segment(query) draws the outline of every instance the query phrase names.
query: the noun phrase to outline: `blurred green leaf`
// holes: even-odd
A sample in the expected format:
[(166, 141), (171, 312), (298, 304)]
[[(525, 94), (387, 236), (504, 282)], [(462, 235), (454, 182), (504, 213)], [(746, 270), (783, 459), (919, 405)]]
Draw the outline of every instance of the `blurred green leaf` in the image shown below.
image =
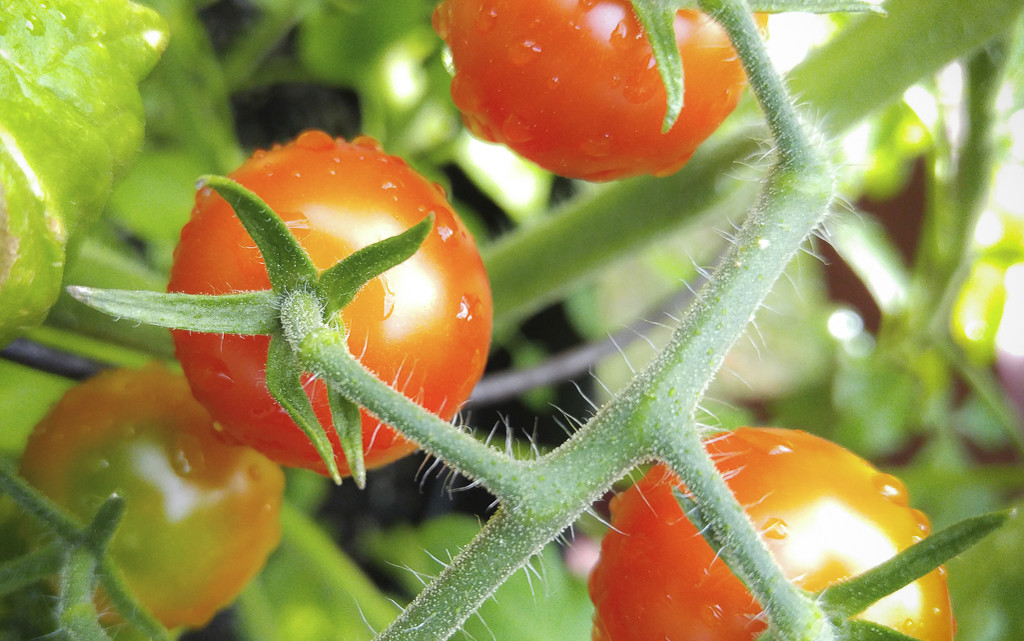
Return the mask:
[(42, 3), (32, 0), (9, 0), (0, 16), (0, 255), (0, 345), (39, 322), (57, 297), (68, 240), (100, 214), (115, 181), (142, 143), (142, 104), (135, 85), (153, 67), (166, 43), (165, 27), (157, 14), (124, 0), (64, 0)]
[[(533, 561), (530, 567), (517, 573), (502, 585), (491, 599), (486, 602), (454, 638), (465, 641), (492, 638), (504, 641), (549, 641), (553, 639), (589, 639), (593, 611), (587, 593), (585, 580), (570, 574), (552, 543)], [(448, 560), (478, 532), (480, 525), (476, 519), (462, 515), (449, 515), (431, 520), (418, 527), (402, 526), (367, 538), (364, 543), (371, 557), (409, 593), (414, 595), (421, 589), (424, 581), (437, 574)]]

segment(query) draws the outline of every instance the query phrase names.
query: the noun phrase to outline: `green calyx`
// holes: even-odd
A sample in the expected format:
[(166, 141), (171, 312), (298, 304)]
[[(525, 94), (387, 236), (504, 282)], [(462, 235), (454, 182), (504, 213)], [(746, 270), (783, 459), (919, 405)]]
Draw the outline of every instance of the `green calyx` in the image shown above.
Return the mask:
[[(69, 294), (87, 305), (120, 319), (194, 332), (267, 335), (271, 337), (267, 366), (267, 385), (272, 395), (306, 434), (324, 462), (333, 481), (342, 482), (331, 443), (320, 424), (303, 387), (305, 372), (297, 353), (306, 323), (325, 323), (339, 333), (345, 332), (338, 313), (351, 302), (363, 285), (414, 255), (432, 228), (434, 219), (432, 214), (404, 232), (361, 249), (321, 273), (281, 219), (260, 197), (231, 179), (218, 176), (203, 176), (202, 184), (213, 189), (230, 204), (263, 256), (271, 283), (271, 290), (211, 295), (97, 289), (73, 286), (68, 288)], [(366, 485), (359, 407), (331, 387), (328, 391), (333, 427), (358, 487)]]
[[(685, 93), (685, 69), (676, 42), (676, 37), (673, 24), (676, 12), (683, 9), (703, 9), (700, 0), (631, 0), (633, 8), (650, 41), (660, 76), (665, 87), (667, 100), (665, 116), (662, 125), (662, 132), (667, 133), (675, 123), (684, 105)], [(765, 13), (800, 12), (820, 14), (846, 12), (883, 12), (879, 3), (866, 0), (751, 0), (747, 3), (752, 12)]]

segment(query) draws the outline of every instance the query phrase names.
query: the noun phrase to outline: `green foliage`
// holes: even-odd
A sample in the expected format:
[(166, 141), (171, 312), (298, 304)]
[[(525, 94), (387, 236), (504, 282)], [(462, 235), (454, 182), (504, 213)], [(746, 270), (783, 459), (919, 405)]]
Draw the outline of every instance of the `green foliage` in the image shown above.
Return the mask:
[(152, 68), (167, 40), (160, 16), (134, 4), (120, 1), (82, 2), (71, 0), (43, 4), (29, 0), (12, 0), (0, 17), (0, 48), (4, 53), (0, 66), (0, 208), (0, 345), (41, 321), (58, 295), (68, 240), (99, 216), (112, 188), (138, 150), (143, 132), (141, 101), (133, 86)]
[[(608, 402), (657, 351), (617, 331), (630, 325), (660, 349), (670, 340), (668, 326), (681, 307), (660, 307), (703, 278), (703, 266), (715, 264), (752, 202), (766, 163), (753, 160), (761, 118), (747, 105), (677, 175), (597, 186), (565, 183), (507, 154), (472, 143), (450, 103), (441, 42), (430, 30), (431, 1), (255, 1), (229, 34), (206, 30), (227, 2), (146, 0), (155, 13), (118, 0), (100, 2), (11, 0), (0, 22), (0, 345), (40, 322), (56, 298), (65, 268), (78, 296), (99, 296), (97, 288), (160, 290), (199, 175), (230, 172), (253, 146), (265, 146), (316, 125), (338, 134), (370, 133), (450, 190), (487, 250), (501, 344), (516, 367), (547, 364), (569, 345), (549, 346), (522, 323), (536, 311), (567, 300), (569, 325), (589, 342), (614, 334), (625, 341), (575, 373), (590, 399)], [(730, 426), (756, 421), (814, 430), (886, 465), (907, 481), (912, 502), (942, 527), (983, 511), (1006, 509), (1023, 487), (1020, 413), (996, 367), (1005, 355), (997, 341), (1007, 299), (1007, 269), (1024, 262), (1024, 211), (1005, 196), (980, 203), (1000, 234), (986, 240), (974, 230), (979, 214), (957, 197), (959, 176), (971, 175), (986, 188), (1024, 174), (1020, 135), (1006, 126), (1024, 119), (1024, 27), (1019, 0), (890, 0), (886, 14), (843, 18), (836, 36), (793, 71), (788, 80), (806, 116), (821, 125), (824, 137), (848, 150), (840, 195), (855, 207), (831, 214), (824, 234), (836, 254), (819, 241), (791, 267), (711, 388), (700, 423)], [(284, 543), (235, 610), (239, 639), (368, 639), (392, 620), (404, 604), (481, 529), (477, 520), (456, 515), (381, 530), (368, 515), (324, 515), (316, 497), (286, 516)], [(534, 570), (520, 570), (466, 623), (465, 638), (521, 640), (589, 637), (590, 611), (582, 579), (567, 570), (559, 546), (550, 545), (533, 560)], [(1024, 638), (1022, 520), (1017, 519), (947, 565), (962, 637), (984, 641)], [(962, 164), (958, 138), (948, 132), (966, 100), (939, 73), (1013, 26), (1016, 33), (991, 130), (994, 169)], [(129, 363), (172, 356), (166, 331), (110, 321), (63, 295), (44, 326), (28, 337), (102, 362)], [(0, 359), (0, 456), (16, 459), (32, 426), (72, 381)], [(275, 300), (257, 294), (231, 309), (222, 301), (211, 329), (275, 330)], [(327, 106), (298, 104), (258, 123), (245, 116), (245, 105), (307, 85), (328, 91)], [(372, 521), (350, 559), (332, 541), (333, 518)], [(38, 588), (0, 601), (0, 640), (6, 613), (45, 611), (50, 599)], [(547, 423), (558, 394), (553, 386), (529, 391), (526, 403)], [(920, 213), (880, 211), (876, 204), (906, 195), (911, 186)], [(117, 300), (124, 315), (149, 309), (151, 295)], [(341, 116), (337, 95), (354, 95), (359, 117)], [(837, 285), (839, 266), (849, 267), (854, 279)], [(529, 452), (532, 445), (517, 437), (512, 449)], [(587, 386), (587, 371), (595, 372), (602, 385)]]

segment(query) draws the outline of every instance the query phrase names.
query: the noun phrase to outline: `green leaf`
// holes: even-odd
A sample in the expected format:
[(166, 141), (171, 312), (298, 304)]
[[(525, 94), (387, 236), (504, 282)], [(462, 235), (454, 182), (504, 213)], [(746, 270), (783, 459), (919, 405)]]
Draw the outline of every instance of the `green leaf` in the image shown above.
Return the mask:
[(362, 416), (358, 405), (341, 395), (332, 387), (328, 386), (328, 398), (333, 420), (333, 426), (337, 434), (354, 482), (360, 489), (364, 489), (366, 484), (366, 470), (363, 451)]
[(310, 440), (326, 466), (332, 480), (337, 484), (341, 484), (341, 477), (335, 460), (333, 448), (313, 409), (311, 402), (302, 385), (303, 370), (287, 341), (281, 335), (274, 335), (271, 339), (268, 354), (266, 377), (268, 390)]
[(636, 14), (646, 32), (652, 47), (662, 81), (665, 87), (667, 99), (666, 111), (661, 132), (666, 133), (672, 128), (684, 105), (685, 84), (683, 63), (677, 46), (674, 28), (674, 20), (677, 9), (675, 3), (667, 0), (631, 0)]
[[(503, 641), (549, 641), (553, 639), (585, 640), (591, 635), (593, 608), (588, 598), (585, 578), (569, 571), (555, 544), (549, 544), (530, 563), (530, 567), (522, 569), (507, 580), (452, 639), (460, 641), (469, 641), (473, 639), (499, 639)], [(380, 569), (386, 572), (411, 594), (421, 591), (423, 581), (440, 572), (444, 562), (452, 558), (481, 529), (478, 520), (470, 516), (450, 514), (430, 520), (418, 526), (399, 526), (383, 532), (375, 531), (363, 539), (364, 547)], [(581, 539), (580, 546), (592, 543)]]
[(253, 641), (321, 641), (328, 639), (351, 641), (369, 641), (399, 613), (401, 607), (390, 599), (336, 543), (321, 525), (286, 501), (281, 508), (282, 538), (280, 546), (269, 559), (266, 567), (249, 585), (239, 599), (236, 614), (244, 638)]
[(243, 334), (269, 334), (277, 328), (277, 296), (269, 290), (218, 295), (189, 294), (99, 289), (71, 285), (67, 290), (70, 295), (85, 304), (116, 317), (159, 326), (201, 332)]
[(68, 240), (100, 214), (115, 181), (141, 146), (143, 120), (142, 105), (136, 84), (153, 67), (167, 40), (162, 20), (152, 11), (123, 0), (57, 0), (43, 4), (35, 0), (7, 0), (0, 15), (0, 345), (41, 321), (58, 295)]
[(278, 215), (254, 193), (231, 179), (218, 176), (205, 176), (200, 179), (204, 185), (213, 189), (230, 204), (263, 255), (271, 283), (275, 290), (288, 290), (316, 280), (319, 273), (307, 254)]
[(858, 614), (877, 601), (920, 578), (969, 548), (1003, 524), (1014, 513), (1010, 512), (999, 512), (964, 520), (928, 537), (878, 566), (851, 579), (833, 585), (820, 592), (820, 599), (827, 610), (847, 616)]
[(324, 316), (328, 318), (349, 304), (361, 287), (374, 278), (411, 257), (419, 248), (434, 225), (434, 215), (431, 213), (414, 226), (398, 235), (381, 240), (357, 251), (324, 272), (321, 276), (316, 288), (318, 292), (328, 303)]

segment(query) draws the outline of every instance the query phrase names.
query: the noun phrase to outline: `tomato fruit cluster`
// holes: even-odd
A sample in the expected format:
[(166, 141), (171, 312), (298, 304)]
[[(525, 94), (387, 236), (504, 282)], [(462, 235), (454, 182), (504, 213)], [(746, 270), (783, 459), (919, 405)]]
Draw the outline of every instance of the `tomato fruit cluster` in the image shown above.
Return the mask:
[(628, 0), (443, 0), (434, 12), (434, 28), (450, 47), (454, 73), (450, 93), (468, 128), (481, 139), (502, 143), (547, 170), (568, 177), (604, 181), (644, 174), (667, 175), (681, 168), (699, 146), (734, 109), (747, 80), (736, 53), (723, 29), (704, 14), (689, 10), (677, 12), (674, 26), (685, 75), (685, 105), (670, 132), (662, 133), (667, 96), (648, 39)]
[[(229, 176), (261, 197), (285, 222), (318, 269), (325, 270), (361, 248), (406, 230), (433, 212), (436, 225), (413, 257), (367, 283), (341, 313), (350, 349), (370, 371), (429, 410), (450, 420), (481, 377), (488, 353), (492, 315), (489, 283), (474, 239), (448, 203), (441, 187), (426, 180), (399, 158), (385, 154), (377, 142), (364, 136), (349, 142), (309, 130), (290, 143), (256, 153)], [(265, 336), (220, 335), (175, 331), (176, 353), (197, 399), (208, 408), (229, 441), (251, 446), (281, 464), (326, 472), (326, 468), (306, 436), (268, 392), (265, 375), (269, 338)], [(271, 288), (263, 258), (227, 202), (208, 188), (200, 189), (190, 221), (185, 225), (174, 258), (168, 291), (211, 295)], [(415, 445), (364, 411), (361, 417), (366, 468), (383, 465), (414, 451)], [(331, 424), (326, 388), (321, 380), (311, 380), (306, 387), (322, 426)], [(350, 471), (333, 430), (329, 428), (340, 472)]]
[(48, 497), (86, 523), (113, 492), (125, 499), (125, 511), (111, 542), (110, 555), (123, 571), (127, 584), (143, 605), (168, 627), (205, 625), (220, 608), (229, 604), (260, 569), (280, 539), (279, 509), (282, 501), (284, 478), (281, 468), (253, 450), (224, 443), (216, 437), (212, 418), (192, 397), (184, 379), (155, 364), (141, 370), (110, 370), (72, 388), (34, 429), (20, 464), (21, 475)]
[[(928, 518), (910, 507), (904, 484), (837, 445), (804, 432), (769, 428), (743, 428), (710, 440), (706, 447), (786, 576), (810, 592), (870, 569), (928, 535)], [(595, 606), (594, 641), (648, 641), (652, 639), (738, 641), (752, 641), (764, 628), (759, 605), (686, 518), (673, 492), (680, 482), (662, 466), (654, 466), (635, 486), (611, 500), (611, 528), (603, 540), (600, 559), (589, 580), (589, 590)], [(924, 641), (951, 641), (954, 630), (944, 572), (940, 568), (877, 602), (859, 616)]]

